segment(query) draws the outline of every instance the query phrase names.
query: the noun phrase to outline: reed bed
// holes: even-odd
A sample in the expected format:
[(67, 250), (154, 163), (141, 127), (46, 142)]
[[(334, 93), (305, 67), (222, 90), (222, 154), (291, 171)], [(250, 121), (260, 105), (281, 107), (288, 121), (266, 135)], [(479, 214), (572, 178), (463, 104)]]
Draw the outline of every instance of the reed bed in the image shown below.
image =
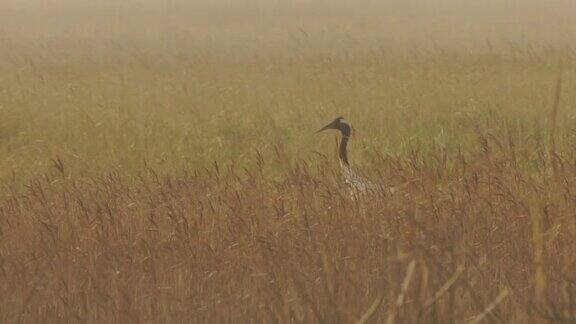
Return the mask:
[(399, 179), (405, 179), (402, 189), (393, 195), (375, 193), (354, 198), (340, 182), (338, 170), (320, 161), (300, 163), (276, 181), (264, 175), (265, 164), (245, 169), (221, 166), (177, 177), (144, 170), (134, 183), (115, 173), (88, 182), (67, 180), (57, 173), (29, 184), (24, 192), (5, 199), (0, 209), (2, 253), (0, 292), (2, 321), (55, 322), (64, 320), (96, 322), (108, 321), (161, 322), (185, 321), (202, 322), (349, 322), (362, 319), (377, 322), (462, 322), (480, 317), (490, 321), (574, 320), (574, 258), (576, 166), (560, 160), (556, 174), (537, 180), (518, 167), (509, 148), (500, 148), (486, 138), (487, 145), (471, 161), (463, 158), (449, 161), (452, 167), (432, 167), (418, 160), (387, 160), (383, 165)]
[[(487, 2), (484, 8), (472, 2), (437, 1), (334, 3), (277, 1), (273, 4), (255, 1), (171, 2), (132, 1), (120, 4), (63, 1), (54, 7), (44, 3), (8, 1), (0, 4), (0, 242), (0, 322), (155, 322), (260, 323), (264, 322), (345, 323), (535, 323), (576, 321), (576, 165), (574, 51), (576, 33), (573, 4), (568, 1)], [(333, 135), (312, 135), (321, 125), (343, 114), (355, 127), (349, 148), (353, 167), (372, 181), (396, 187), (395, 194), (377, 192), (354, 196), (343, 182), (337, 162)]]

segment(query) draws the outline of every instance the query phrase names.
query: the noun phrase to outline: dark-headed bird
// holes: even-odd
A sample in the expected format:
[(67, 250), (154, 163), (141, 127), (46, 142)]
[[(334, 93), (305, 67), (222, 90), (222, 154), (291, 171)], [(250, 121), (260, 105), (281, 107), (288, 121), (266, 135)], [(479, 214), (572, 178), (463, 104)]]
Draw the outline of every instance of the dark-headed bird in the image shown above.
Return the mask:
[(341, 133), (341, 137), (339, 145), (339, 156), (340, 164), (345, 181), (348, 185), (352, 187), (354, 194), (358, 193), (373, 192), (387, 191), (390, 193), (394, 193), (395, 189), (391, 187), (386, 189), (386, 187), (375, 184), (366, 179), (363, 178), (358, 175), (351, 169), (348, 158), (347, 149), (347, 145), (351, 135), (351, 127), (349, 123), (345, 121), (343, 117), (339, 117), (316, 132), (317, 133), (330, 129), (339, 130)]

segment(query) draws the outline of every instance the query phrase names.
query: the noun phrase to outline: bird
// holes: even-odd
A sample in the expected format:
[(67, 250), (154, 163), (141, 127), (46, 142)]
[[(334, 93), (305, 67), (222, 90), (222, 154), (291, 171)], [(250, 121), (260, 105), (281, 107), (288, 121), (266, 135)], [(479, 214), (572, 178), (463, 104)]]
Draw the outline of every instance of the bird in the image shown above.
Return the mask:
[[(353, 193), (379, 192), (386, 188), (384, 186), (378, 185), (360, 176), (354, 172), (350, 166), (348, 158), (347, 145), (350, 138), (352, 129), (349, 123), (342, 117), (337, 117), (333, 121), (316, 132), (316, 134), (331, 129), (338, 130), (341, 132), (341, 136), (338, 153), (341, 169), (344, 177), (345, 183), (353, 189)], [(391, 187), (386, 190), (383, 190), (392, 193), (394, 192), (394, 188)]]

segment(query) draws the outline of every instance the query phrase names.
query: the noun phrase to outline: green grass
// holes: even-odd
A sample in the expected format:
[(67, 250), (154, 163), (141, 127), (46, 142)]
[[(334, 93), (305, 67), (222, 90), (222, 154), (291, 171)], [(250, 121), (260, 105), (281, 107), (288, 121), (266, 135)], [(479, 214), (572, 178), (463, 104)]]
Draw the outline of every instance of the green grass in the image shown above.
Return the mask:
[[(215, 161), (246, 164), (257, 150), (268, 157), (279, 144), (291, 162), (309, 158), (314, 150), (328, 155), (332, 137), (311, 135), (319, 126), (339, 115), (349, 118), (356, 130), (351, 152), (355, 164), (367, 165), (372, 151), (401, 156), (412, 150), (471, 150), (479, 132), (514, 138), (519, 149), (536, 154), (544, 148), (558, 60), (564, 59), (565, 86), (562, 95), (558, 145), (565, 150), (574, 144), (573, 131), (573, 52), (568, 42), (575, 27), (560, 20), (547, 25), (567, 4), (550, 5), (548, 16), (535, 26), (528, 24), (541, 4), (492, 3), (479, 10), (471, 4), (450, 4), (426, 5), (413, 2), (405, 4), (358, 5), (347, 9), (344, 4), (278, 5), (249, 4), (253, 11), (236, 6), (191, 4), (162, 10), (150, 3), (117, 8), (117, 13), (107, 12), (106, 7), (86, 4), (60, 5), (61, 11), (31, 6), (0, 26), (5, 32), (1, 40), (0, 89), (0, 180), (15, 178), (18, 183), (50, 171), (52, 158), (61, 157), (72, 177), (87, 177), (114, 169), (132, 175), (146, 163), (165, 173), (205, 167)], [(529, 32), (541, 26), (539, 43), (513, 38), (525, 27)], [(492, 19), (504, 19), (502, 9), (515, 8), (501, 24), (501, 34), (493, 35)], [(37, 28), (22, 28), (34, 23)]]

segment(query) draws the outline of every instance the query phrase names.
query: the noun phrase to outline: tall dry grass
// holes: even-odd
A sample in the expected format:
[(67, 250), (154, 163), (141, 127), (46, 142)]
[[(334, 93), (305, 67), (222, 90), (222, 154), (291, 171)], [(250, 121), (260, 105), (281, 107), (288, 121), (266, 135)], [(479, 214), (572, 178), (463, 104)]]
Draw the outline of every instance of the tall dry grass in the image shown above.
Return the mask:
[(2, 234), (1, 293), (0, 312), (3, 321), (102, 321), (287, 322), (349, 322), (363, 318), (376, 322), (463, 322), (483, 315), (487, 321), (574, 321), (574, 258), (576, 166), (562, 159), (556, 175), (541, 179), (520, 169), (509, 146), (499, 146), (495, 140), (483, 138), (484, 147), (471, 159), (448, 157), (428, 152), (427, 157), (447, 162), (433, 168), (419, 154), (410, 159), (384, 159), (381, 166), (390, 170), (390, 178), (406, 179), (407, 185), (394, 196), (363, 196), (354, 201), (339, 180), (339, 170), (321, 161), (300, 162), (277, 181), (264, 175), (268, 161), (246, 169), (221, 166), (177, 177), (144, 170), (133, 183), (117, 173), (86, 181), (64, 180), (66, 169), (29, 184), (26, 191), (5, 199), (0, 209)]
[[(392, 2), (259, 2), (255, 0), (232, 2), (41, 2), (5, 1), (0, 6), (0, 322), (335, 322), (385, 323), (575, 322), (576, 144), (574, 121), (574, 3), (567, 1), (486, 2), (422, 1)], [(314, 131), (339, 114), (347, 117), (355, 128), (350, 147), (353, 166), (372, 180), (400, 187), (397, 193), (351, 197), (343, 183), (335, 159), (334, 136), (312, 136)]]

